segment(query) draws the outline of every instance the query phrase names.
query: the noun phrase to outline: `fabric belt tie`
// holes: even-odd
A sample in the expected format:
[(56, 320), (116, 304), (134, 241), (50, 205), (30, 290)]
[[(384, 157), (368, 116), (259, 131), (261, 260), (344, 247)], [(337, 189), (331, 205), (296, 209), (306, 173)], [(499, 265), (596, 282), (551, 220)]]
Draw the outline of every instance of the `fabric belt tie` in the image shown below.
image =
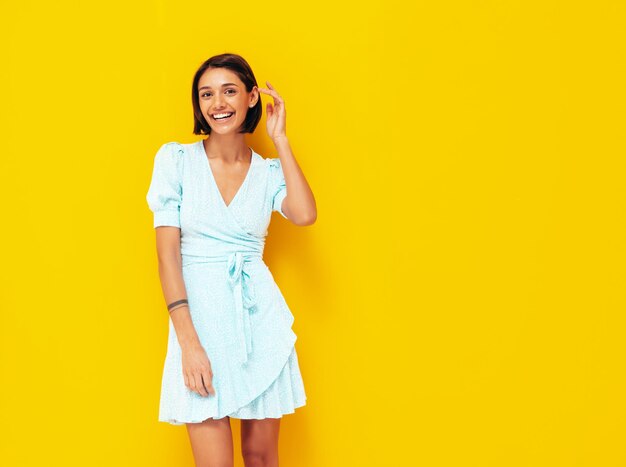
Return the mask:
[(248, 273), (244, 270), (243, 265), (246, 258), (241, 252), (234, 252), (228, 256), (228, 267), (229, 281), (234, 294), (236, 314), (237, 332), (240, 343), (240, 362), (243, 364), (247, 363), (248, 356), (252, 351), (251, 329), (250, 322), (250, 313), (256, 310), (256, 299), (252, 285), (249, 281), (250, 277)]

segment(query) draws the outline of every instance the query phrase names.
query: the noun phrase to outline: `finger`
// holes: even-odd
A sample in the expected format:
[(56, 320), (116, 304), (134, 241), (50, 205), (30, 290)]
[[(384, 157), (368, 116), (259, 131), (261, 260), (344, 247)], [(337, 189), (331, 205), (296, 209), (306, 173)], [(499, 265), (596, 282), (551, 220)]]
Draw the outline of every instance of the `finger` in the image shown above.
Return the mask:
[(211, 370), (210, 375), (210, 380), (209, 385), (210, 383), (210, 389), (213, 395), (217, 394), (216, 393), (215, 389), (213, 385), (213, 374)]
[(271, 88), (272, 95), (281, 102), (283, 101), (283, 99), (273, 86), (271, 86), (269, 82), (267, 82), (269, 87)]
[(270, 89), (269, 91), (263, 91), (266, 92), (268, 94), (272, 95), (276, 100), (280, 101), (284, 100), (282, 98), (275, 89), (269, 82), (270, 81), (266, 81), (267, 84)]
[(193, 374), (190, 374), (189, 377), (189, 389), (193, 392), (197, 392), (196, 383)]
[(187, 373), (185, 377), (186, 381), (186, 385), (189, 390), (191, 391), (195, 391), (195, 381), (194, 383), (193, 375), (189, 373)]
[(258, 88), (259, 91), (266, 94), (276, 97), (280, 98), (280, 95), (274, 90), (269, 90), (265, 88)]
[(204, 386), (208, 393), (215, 395), (215, 391), (212, 384), (212, 377), (211, 375), (207, 373), (208, 374), (203, 375), (203, 382)]
[(202, 373), (199, 373), (200, 386), (199, 384), (199, 386), (201, 393), (204, 397), (208, 396), (208, 392), (203, 381), (203, 378)]
[(192, 373), (189, 373), (188, 375), (189, 385), (189, 389), (194, 392), (198, 391), (197, 390), (196, 383), (194, 377)]
[(194, 373), (194, 378), (196, 386), (196, 391), (199, 395), (204, 396), (206, 395), (206, 392), (202, 383), (201, 377), (200, 373)]

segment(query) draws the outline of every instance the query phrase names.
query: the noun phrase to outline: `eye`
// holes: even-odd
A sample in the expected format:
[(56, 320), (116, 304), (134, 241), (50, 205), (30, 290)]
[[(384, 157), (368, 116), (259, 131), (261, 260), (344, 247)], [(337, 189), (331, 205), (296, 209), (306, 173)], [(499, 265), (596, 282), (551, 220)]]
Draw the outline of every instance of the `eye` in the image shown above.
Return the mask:
[[(207, 92), (200, 94), (200, 97), (204, 97), (209, 95), (212, 93)], [(232, 91), (231, 95), (236, 93), (236, 90), (231, 88), (229, 89), (227, 89), (226, 92)]]

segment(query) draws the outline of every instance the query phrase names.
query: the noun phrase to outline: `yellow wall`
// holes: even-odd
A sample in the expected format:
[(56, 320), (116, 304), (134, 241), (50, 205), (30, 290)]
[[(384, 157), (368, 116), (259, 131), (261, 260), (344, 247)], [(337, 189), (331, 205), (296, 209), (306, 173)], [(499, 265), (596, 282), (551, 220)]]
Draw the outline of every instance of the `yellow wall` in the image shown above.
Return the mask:
[[(306, 407), (282, 419), (280, 465), (312, 467), (356, 466), (626, 466), (624, 236), (624, 3), (618, 1), (578, 2), (541, 1), (405, 2), (185, 2), (57, 2), (3, 3), (0, 25), (2, 54), (0, 187), (3, 203), (0, 351), (1, 465), (181, 466), (194, 464), (185, 428), (157, 422), (161, 371), (166, 349), (167, 315), (158, 280), (152, 218), (145, 200), (155, 151), (165, 141), (193, 142), (190, 88), (193, 71), (210, 55), (237, 52), (250, 62), (261, 86), (268, 79), (286, 100), (288, 137), (318, 201), (318, 223), (301, 229), (274, 214), (265, 257), (295, 316), (298, 353), (308, 398)], [(263, 118), (249, 142), (265, 157), (276, 157)], [(239, 466), (239, 421), (233, 421)]]

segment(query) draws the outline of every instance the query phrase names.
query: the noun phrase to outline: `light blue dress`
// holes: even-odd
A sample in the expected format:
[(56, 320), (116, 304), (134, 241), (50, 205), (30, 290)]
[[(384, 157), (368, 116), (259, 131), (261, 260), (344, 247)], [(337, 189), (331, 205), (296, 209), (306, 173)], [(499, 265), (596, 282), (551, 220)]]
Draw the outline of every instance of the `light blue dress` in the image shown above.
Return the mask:
[(294, 318), (263, 258), (263, 251), (272, 212), (276, 211), (286, 218), (280, 207), (286, 195), (286, 186), (279, 158), (264, 158), (252, 150), (252, 159), (246, 178), (230, 204), (226, 205), (217, 186), (202, 141), (194, 143), (169, 142), (162, 145), (155, 155), (152, 177), (146, 198), (154, 219), (154, 226), (175, 226), (181, 229), (182, 271), (193, 324), (212, 366), (215, 395), (201, 396), (184, 385), (181, 349), (170, 317), (168, 344), (162, 379), (159, 415), (159, 421), (176, 425), (226, 417), (245, 419), (279, 418), (306, 404), (306, 396), (295, 347), (296, 336), (292, 329)]

